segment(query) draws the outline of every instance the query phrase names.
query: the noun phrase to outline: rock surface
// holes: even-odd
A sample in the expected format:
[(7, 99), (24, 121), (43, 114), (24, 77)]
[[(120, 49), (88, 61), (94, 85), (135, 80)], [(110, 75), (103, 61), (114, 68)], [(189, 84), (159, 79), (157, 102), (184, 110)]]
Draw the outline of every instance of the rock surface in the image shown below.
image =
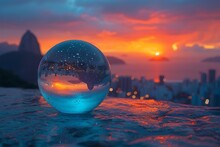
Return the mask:
[(103, 103), (89, 114), (77, 115), (69, 115), (60, 113), (50, 106), (46, 102), (37, 90), (7, 89), (0, 88), (0, 146), (75, 146), (210, 146), (217, 147), (220, 143), (220, 108), (203, 107), (199, 107), (187, 105), (183, 105), (165, 101), (143, 100), (137, 100), (122, 98), (106, 98)]

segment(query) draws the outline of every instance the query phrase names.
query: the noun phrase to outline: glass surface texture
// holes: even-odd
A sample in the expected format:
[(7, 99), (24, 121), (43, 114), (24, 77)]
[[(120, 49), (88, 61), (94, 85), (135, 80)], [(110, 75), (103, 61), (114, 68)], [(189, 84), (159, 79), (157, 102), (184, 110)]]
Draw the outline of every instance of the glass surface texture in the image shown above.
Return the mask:
[(70, 40), (58, 44), (50, 49), (42, 59), (39, 66), (38, 71), (38, 83), (41, 93), (47, 102), (59, 111), (66, 113), (76, 113), (74, 114), (84, 113), (90, 111), (95, 108), (101, 103), (108, 93), (111, 80), (111, 74), (109, 64), (106, 58), (100, 50), (91, 44), (87, 42), (78, 40)]

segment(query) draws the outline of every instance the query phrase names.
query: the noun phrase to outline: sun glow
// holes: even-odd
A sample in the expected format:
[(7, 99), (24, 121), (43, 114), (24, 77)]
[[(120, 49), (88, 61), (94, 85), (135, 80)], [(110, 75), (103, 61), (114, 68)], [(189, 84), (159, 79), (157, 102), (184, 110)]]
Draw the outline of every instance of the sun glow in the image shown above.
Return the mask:
[(177, 44), (174, 44), (172, 45), (173, 51), (176, 51), (178, 48)]
[(44, 89), (46, 89), (48, 91), (52, 92), (56, 92), (57, 94), (61, 94), (68, 95), (73, 93), (74, 92), (82, 92), (87, 90), (88, 88), (87, 89), (87, 84), (82, 82), (80, 83), (74, 84), (67, 82), (62, 83), (64, 82), (54, 81), (50, 84), (45, 84), (43, 85)]
[(155, 56), (159, 56), (160, 54), (160, 52), (158, 50), (156, 53), (155, 51)]

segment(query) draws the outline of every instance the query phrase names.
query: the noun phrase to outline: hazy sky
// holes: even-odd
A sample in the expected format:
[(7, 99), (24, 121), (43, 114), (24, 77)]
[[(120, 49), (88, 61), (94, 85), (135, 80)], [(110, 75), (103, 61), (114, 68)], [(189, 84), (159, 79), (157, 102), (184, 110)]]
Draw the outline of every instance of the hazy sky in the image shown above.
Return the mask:
[(154, 54), (157, 50), (166, 56), (176, 54), (187, 55), (187, 53), (196, 54), (216, 52), (220, 53), (220, 38), (220, 0), (107, 0), (52, 0), (0, 0), (0, 42), (6, 41), (18, 44), (21, 36), (29, 28), (38, 38), (41, 44), (42, 52), (44, 53), (55, 44), (65, 40), (76, 39), (81, 39), (92, 43), (105, 52), (139, 52), (149, 54)]

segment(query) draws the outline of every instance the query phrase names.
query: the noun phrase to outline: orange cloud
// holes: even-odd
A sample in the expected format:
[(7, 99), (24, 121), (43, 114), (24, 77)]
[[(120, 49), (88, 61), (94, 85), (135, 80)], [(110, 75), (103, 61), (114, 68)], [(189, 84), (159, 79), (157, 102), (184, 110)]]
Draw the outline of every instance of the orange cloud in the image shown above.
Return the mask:
[(103, 30), (102, 32), (98, 33), (98, 35), (96, 36), (101, 37), (107, 37), (112, 36), (118, 34), (116, 32), (112, 32), (107, 30)]
[(144, 53), (150, 55), (158, 51), (163, 54), (170, 55), (175, 51), (178, 52), (181, 48), (190, 45), (192, 47), (197, 44), (207, 49), (213, 49), (220, 48), (220, 42), (219, 38), (220, 30), (220, 19), (219, 2), (216, 1), (212, 3), (208, 1), (194, 1), (189, 4), (187, 1), (175, 2), (168, 1), (159, 3), (151, 1), (141, 1), (137, 3), (130, 1), (125, 2), (119, 1), (104, 2), (93, 0), (96, 2), (84, 1), (77, 1), (77, 0), (70, 3), (51, 3), (48, 8), (43, 7), (33, 4), (33, 6), (30, 10), (29, 2), (14, 6), (20, 11), (13, 12), (10, 4), (5, 3), (4, 7), (0, 10), (9, 13), (0, 13), (1, 18), (0, 23), (0, 32), (1, 34), (0, 39), (12, 43), (19, 43), (19, 38), (26, 29), (30, 29), (35, 33), (39, 40), (43, 53), (45, 53), (54, 45), (65, 40), (70, 40), (75, 39), (84, 40), (94, 44), (104, 52), (120, 52), (131, 53), (135, 52)]

